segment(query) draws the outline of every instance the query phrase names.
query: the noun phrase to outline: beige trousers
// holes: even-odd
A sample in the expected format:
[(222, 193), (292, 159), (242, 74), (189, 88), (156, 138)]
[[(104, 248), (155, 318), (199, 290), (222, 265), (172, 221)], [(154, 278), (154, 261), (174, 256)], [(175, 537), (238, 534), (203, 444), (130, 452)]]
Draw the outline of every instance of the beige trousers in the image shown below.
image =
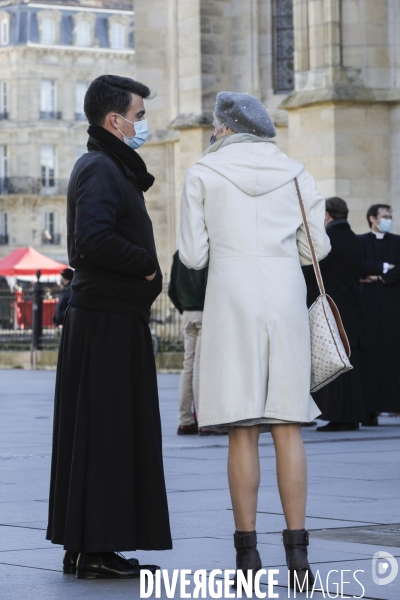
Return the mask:
[(179, 392), (179, 425), (191, 425), (194, 421), (192, 407), (194, 401), (195, 410), (198, 415), (199, 384), (200, 354), (203, 311), (184, 311), (182, 317), (183, 325), (184, 347), (184, 357), (183, 370), (181, 376)]

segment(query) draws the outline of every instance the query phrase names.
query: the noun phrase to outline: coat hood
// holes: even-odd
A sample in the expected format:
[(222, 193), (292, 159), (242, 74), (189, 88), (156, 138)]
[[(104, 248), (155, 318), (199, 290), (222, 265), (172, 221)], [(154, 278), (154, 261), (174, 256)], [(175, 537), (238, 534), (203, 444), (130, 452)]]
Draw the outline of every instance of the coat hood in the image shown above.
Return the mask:
[(227, 179), (248, 196), (258, 196), (272, 191), (288, 183), (300, 174), (304, 169), (304, 164), (288, 158), (275, 144), (268, 142), (236, 142), (220, 148), (215, 152), (211, 152), (205, 155), (196, 163), (214, 171)]

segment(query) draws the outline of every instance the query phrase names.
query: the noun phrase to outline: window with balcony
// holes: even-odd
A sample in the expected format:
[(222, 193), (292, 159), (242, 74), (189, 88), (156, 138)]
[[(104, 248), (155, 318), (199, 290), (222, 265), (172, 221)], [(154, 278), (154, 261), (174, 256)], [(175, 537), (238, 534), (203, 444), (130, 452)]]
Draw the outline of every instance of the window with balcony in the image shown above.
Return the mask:
[(112, 23), (110, 27), (110, 44), (111, 48), (117, 49), (121, 49), (125, 47), (125, 28), (123, 24), (117, 23)]
[(89, 21), (81, 20), (76, 23), (76, 45), (84, 47), (87, 47), (91, 45), (91, 25)]
[(56, 111), (56, 86), (55, 81), (51, 80), (42, 80), (41, 85), (41, 115), (40, 115), (42, 119), (47, 119), (51, 118), (56, 119), (60, 119), (62, 114)]
[(56, 40), (56, 23), (54, 19), (48, 18), (43, 18), (41, 26), (41, 39), (42, 43), (47, 44), (55, 44)]
[(55, 146), (51, 145), (42, 145), (41, 148), (41, 152), (40, 156), (41, 162), (41, 178), (42, 188), (54, 188), (55, 186), (56, 155), (56, 151)]
[(85, 82), (77, 82), (76, 87), (76, 95), (75, 118), (77, 120), (87, 120), (84, 112), (84, 100), (86, 92), (88, 88), (88, 84)]
[(0, 215), (0, 245), (8, 245), (9, 241), (9, 216), (7, 212), (1, 210)]
[(45, 211), (43, 215), (43, 225), (42, 240), (42, 244), (46, 245), (49, 244), (53, 244), (57, 245), (60, 244), (60, 235), (58, 229), (58, 215), (57, 211)]
[(293, 17), (293, 0), (274, 0), (273, 6), (274, 14), (273, 18), (274, 60), (274, 91), (276, 94), (283, 93), (288, 93), (294, 89), (294, 40)]
[(8, 119), (8, 110), (9, 106), (8, 91), (8, 83), (6, 82), (1, 82), (0, 85), (0, 120), (7, 119)]
[(0, 145), (0, 193), (5, 194), (3, 193), (8, 193), (9, 175), (9, 164), (8, 147), (4, 145)]
[(3, 47), (9, 44), (9, 18), (3, 18), (0, 22), (0, 43)]

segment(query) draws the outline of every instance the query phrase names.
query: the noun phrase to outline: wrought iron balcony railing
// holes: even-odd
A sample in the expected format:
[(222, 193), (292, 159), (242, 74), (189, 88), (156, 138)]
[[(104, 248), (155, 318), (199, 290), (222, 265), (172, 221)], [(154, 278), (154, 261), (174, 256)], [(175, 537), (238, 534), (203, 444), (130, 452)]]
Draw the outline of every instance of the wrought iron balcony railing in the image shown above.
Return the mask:
[(43, 119), (55, 119), (59, 120), (62, 119), (62, 113), (59, 111), (40, 111), (40, 118)]
[(68, 183), (68, 179), (48, 178), (20, 177), (12, 177), (8, 178), (0, 178), (0, 195), (23, 194), (30, 194), (46, 196), (52, 195), (56, 196), (60, 196), (66, 195)]

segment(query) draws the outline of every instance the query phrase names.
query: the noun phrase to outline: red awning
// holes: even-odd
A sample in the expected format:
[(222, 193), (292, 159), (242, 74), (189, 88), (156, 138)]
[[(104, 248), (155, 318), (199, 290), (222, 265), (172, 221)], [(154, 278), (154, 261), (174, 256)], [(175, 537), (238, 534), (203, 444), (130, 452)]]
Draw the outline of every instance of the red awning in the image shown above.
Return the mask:
[(35, 275), (38, 270), (44, 275), (57, 275), (62, 270), (68, 267), (68, 265), (53, 260), (37, 251), (31, 247), (25, 248), (18, 248), (5, 257), (0, 260), (0, 275), (17, 277), (20, 275)]

